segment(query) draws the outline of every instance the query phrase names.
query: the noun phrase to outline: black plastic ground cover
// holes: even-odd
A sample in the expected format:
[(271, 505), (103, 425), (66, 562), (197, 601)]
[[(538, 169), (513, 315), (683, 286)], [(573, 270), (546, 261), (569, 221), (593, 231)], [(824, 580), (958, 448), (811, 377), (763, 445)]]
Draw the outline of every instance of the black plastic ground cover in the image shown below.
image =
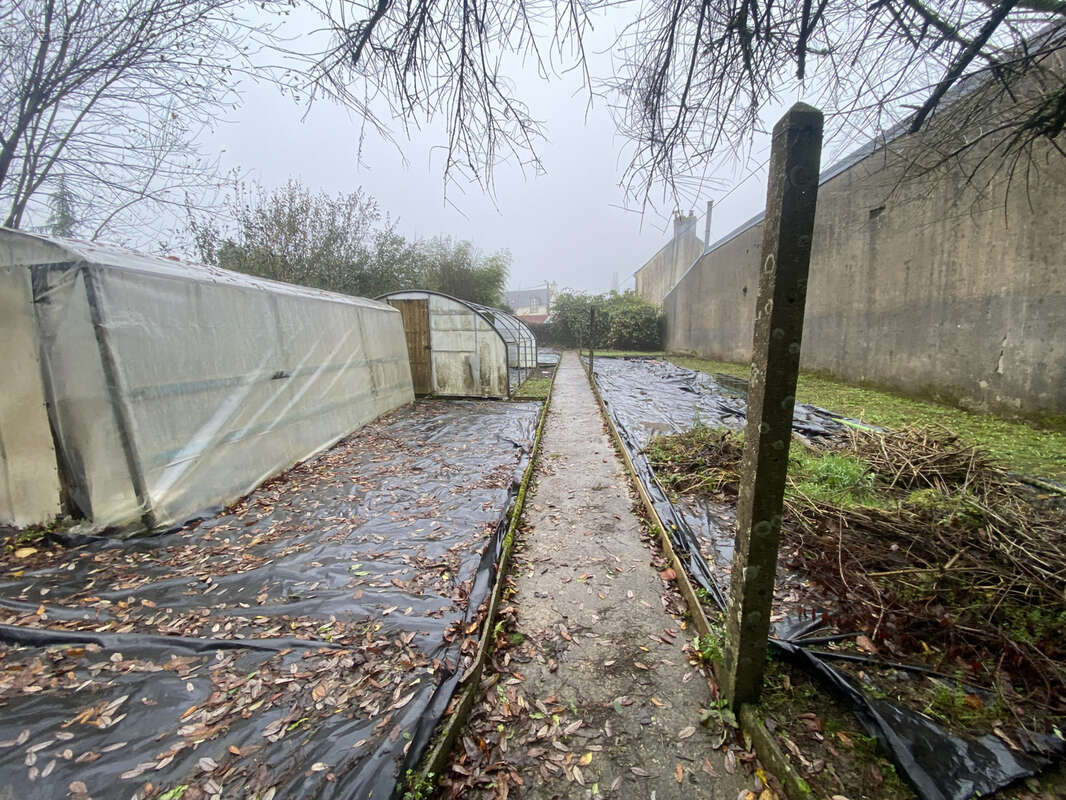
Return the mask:
[[(657, 481), (643, 449), (653, 437), (689, 430), (696, 424), (742, 430), (746, 421), (745, 382), (726, 376), (711, 376), (656, 359), (596, 358), (593, 369), (600, 395), (679, 557), (693, 579), (708, 592), (722, 611), (726, 608), (733, 547), (733, 520), (699, 504), (673, 503)], [(963, 800), (988, 793), (1040, 771), (1051, 762), (1042, 752), (1024, 753), (1010, 750), (991, 734), (978, 739), (958, 737), (925, 716), (889, 701), (874, 698), (826, 660), (836, 655), (821, 653), (803, 639), (813, 626), (809, 622), (782, 619), (775, 623), (772, 644), (782, 653), (809, 670), (831, 690), (847, 702), (868, 734), (877, 739), (922, 800)], [(794, 419), (794, 432), (811, 440), (834, 434), (844, 424), (843, 419), (816, 407), (797, 404)], [(1062, 753), (1062, 741), (1046, 737), (1033, 744)]]
[(226, 511), (170, 534), (120, 543), (86, 538), (36, 543), (36, 552), (9, 554), (0, 565), (0, 793), (10, 797), (177, 798), (386, 798), (398, 794), (398, 779), (417, 762), (473, 653), (478, 611), (492, 586), (508, 512), (532, 447), (540, 403), (423, 402), (390, 414), (334, 447), (264, 485)]

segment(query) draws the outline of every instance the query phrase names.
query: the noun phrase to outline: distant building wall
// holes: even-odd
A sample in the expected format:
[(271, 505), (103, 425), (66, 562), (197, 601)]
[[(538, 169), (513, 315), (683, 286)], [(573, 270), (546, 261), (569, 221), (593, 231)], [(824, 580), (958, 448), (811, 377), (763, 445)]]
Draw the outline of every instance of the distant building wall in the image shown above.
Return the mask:
[[(1034, 150), (1033, 169), (1010, 174), (999, 157), (993, 158), (969, 180), (975, 160), (900, 181), (916, 153), (937, 132), (935, 128), (923, 134), (895, 139), (823, 182), (819, 190), (802, 351), (803, 369), (822, 370), (848, 381), (880, 385), (977, 409), (1034, 414), (1066, 414), (1066, 160), (1047, 144)], [(732, 233), (699, 259), (664, 298), (668, 348), (739, 362), (750, 359), (763, 232), (761, 219)]]
[(522, 289), (509, 291), (504, 293), (505, 301), (516, 316), (524, 321), (540, 323), (545, 321), (550, 312), (552, 303), (557, 293), (557, 284), (553, 282), (548, 282), (544, 286), (533, 289)]
[(663, 302), (663, 298), (704, 250), (704, 242), (696, 234), (696, 217), (690, 216), (674, 216), (674, 234), (669, 242), (635, 273), (635, 291), (642, 298), (658, 306)]

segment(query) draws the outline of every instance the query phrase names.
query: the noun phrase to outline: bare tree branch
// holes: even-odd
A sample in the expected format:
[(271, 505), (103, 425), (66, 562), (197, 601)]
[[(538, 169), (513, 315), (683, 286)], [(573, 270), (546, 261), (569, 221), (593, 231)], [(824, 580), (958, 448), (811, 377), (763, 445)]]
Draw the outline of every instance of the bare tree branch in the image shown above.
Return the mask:
[[(1066, 4), (1058, 0), (805, 0), (799, 4), (750, 0), (526, 0), (514, 4), (497, 0), (411, 0), (407, 3), (316, 0), (334, 35), (333, 45), (318, 61), (313, 79), (317, 88), (354, 106), (383, 131), (400, 119), (407, 126), (440, 116), (448, 127), (446, 169), (490, 184), (493, 165), (507, 158), (534, 164), (542, 129), (502, 72), (502, 65), (533, 57), (541, 75), (554, 75), (554, 59), (569, 60), (560, 70), (580, 69), (591, 92), (607, 94), (620, 131), (632, 144), (632, 158), (623, 183), (646, 203), (655, 187), (664, 186), (677, 197), (682, 176), (706, 175), (717, 159), (746, 150), (768, 104), (783, 96), (801, 96), (826, 110), (832, 132), (849, 137), (869, 135), (909, 118), (914, 130), (973, 81), (996, 80), (1005, 99), (1019, 75), (1044, 70), (1049, 76), (1042, 101), (1027, 102), (1008, 144), (1022, 150), (1062, 129), (1063, 78), (1052, 79), (1051, 60), (1066, 47)], [(585, 54), (585, 30), (592, 20), (619, 28), (613, 73), (596, 79)], [(1034, 37), (1042, 37), (1040, 47), (1025, 49)], [(337, 53), (357, 54), (355, 61), (338, 59)]]
[[(139, 226), (136, 210), (157, 217), (159, 204), (181, 205), (180, 195), (196, 186), (206, 189), (216, 180), (211, 163), (198, 151), (195, 137), (236, 100), (234, 79), (249, 68), (260, 35), (269, 39), (273, 31), (272, 12), (289, 8), (287, 3), (270, 1), (252, 14), (241, 0), (130, 0), (121, 4), (74, 0), (7, 0), (0, 11), (0, 168), (0, 218), (9, 226), (40, 224), (61, 181), (65, 199), (87, 231), (121, 236), (115, 225)], [(272, 70), (256, 77), (272, 79)]]

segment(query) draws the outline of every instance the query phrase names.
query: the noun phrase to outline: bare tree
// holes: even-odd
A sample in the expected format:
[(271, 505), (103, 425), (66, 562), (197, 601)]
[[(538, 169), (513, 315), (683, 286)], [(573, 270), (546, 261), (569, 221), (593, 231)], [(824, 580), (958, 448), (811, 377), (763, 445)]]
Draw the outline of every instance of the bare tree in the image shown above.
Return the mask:
[(421, 285), (417, 251), (396, 232), (394, 223), (380, 208), (375, 200), (360, 189), (332, 196), (312, 190), (292, 178), (286, 185), (268, 191), (259, 185), (235, 181), (221, 208), (205, 214), (189, 213), (189, 226), (199, 259), (205, 263), (263, 277), (360, 296), (375, 296), (389, 291)]
[(136, 225), (138, 216), (157, 215), (160, 203), (182, 206), (188, 194), (196, 195), (213, 180), (212, 164), (197, 150), (196, 137), (234, 97), (233, 84), (257, 46), (257, 34), (269, 34), (270, 2), (250, 18), (238, 0), (129, 0), (119, 3), (90, 0), (3, 0), (0, 10), (0, 192), (4, 225), (15, 227), (43, 222), (49, 198), (61, 190), (69, 213), (77, 216), (82, 234), (92, 238), (107, 230), (114, 234), (119, 223)]
[[(637, 197), (662, 180), (674, 187), (687, 176), (706, 171), (720, 155), (746, 147), (766, 105), (798, 91), (821, 106), (837, 131), (871, 133), (902, 121), (914, 132), (965, 89), (980, 84), (992, 93), (982, 101), (1012, 100), (1017, 77), (1036, 75), (1023, 102), (995, 126), (1002, 155), (1027, 151), (1039, 140), (1055, 142), (1066, 123), (1066, 91), (1061, 60), (1066, 44), (1066, 3), (1059, 0), (813, 0), (783, 3), (772, 0), (528, 0), (516, 4), (503, 0), (372, 0), (368, 2), (325, 0), (318, 4), (333, 33), (333, 47), (317, 63), (318, 87), (353, 102), (384, 128), (389, 121), (373, 116), (373, 99), (386, 98), (391, 112), (408, 123), (443, 115), (448, 125), (448, 168), (484, 178), (507, 152), (534, 159), (538, 125), (507, 79), (506, 66), (524, 63), (544, 71), (582, 68), (589, 91), (607, 90), (613, 95), (618, 126), (634, 145), (626, 181)], [(611, 76), (594, 76), (588, 73), (583, 43), (593, 22), (619, 25)]]

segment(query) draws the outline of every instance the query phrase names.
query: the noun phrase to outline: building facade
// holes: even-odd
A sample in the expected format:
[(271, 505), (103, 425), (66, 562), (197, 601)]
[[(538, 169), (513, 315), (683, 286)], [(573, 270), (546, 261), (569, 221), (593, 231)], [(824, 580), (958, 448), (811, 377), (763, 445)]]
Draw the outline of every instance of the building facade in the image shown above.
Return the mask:
[(552, 303), (557, 293), (557, 284), (553, 282), (546, 282), (543, 286), (535, 288), (512, 290), (504, 293), (505, 302), (513, 311), (515, 316), (527, 323), (542, 323), (546, 321), (551, 309)]

